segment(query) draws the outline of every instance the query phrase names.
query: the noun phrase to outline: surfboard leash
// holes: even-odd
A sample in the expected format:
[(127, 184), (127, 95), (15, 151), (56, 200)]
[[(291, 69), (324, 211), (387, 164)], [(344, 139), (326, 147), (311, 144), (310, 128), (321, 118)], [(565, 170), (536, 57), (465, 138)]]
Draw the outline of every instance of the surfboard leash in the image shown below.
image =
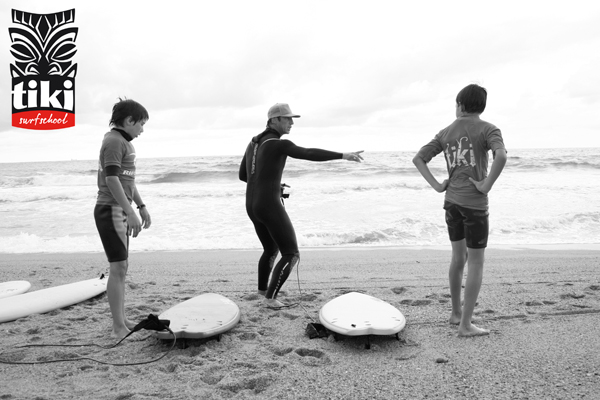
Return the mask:
[[(172, 351), (176, 344), (176, 336), (173, 331), (169, 328), (170, 320), (161, 320), (151, 313), (147, 318), (138, 323), (129, 333), (118, 342), (111, 346), (102, 346), (94, 343), (82, 344), (31, 344), (16, 346), (17, 349), (32, 347), (98, 347), (107, 350), (113, 349), (121, 343), (132, 334), (142, 329), (159, 331), (166, 330), (170, 332), (173, 337), (173, 341), (169, 350), (159, 357), (153, 360), (131, 363), (114, 363), (106, 362), (87, 357), (80, 357), (68, 359), (59, 359), (30, 362), (10, 361), (0, 358), (0, 363), (14, 365), (31, 365), (86, 360), (95, 362), (106, 365), (117, 366), (131, 366), (147, 364), (159, 361)], [(0, 356), (4, 353), (0, 351)]]
[(299, 268), (300, 262), (299, 260), (297, 268), (297, 282), (300, 295), (299, 298), (298, 304), (304, 311), (309, 321), (305, 329), (305, 333), (309, 336), (310, 339), (322, 337), (327, 337), (328, 333), (326, 329), (320, 322), (316, 322), (311, 316), (307, 309), (306, 309), (302, 303), (302, 299), (303, 295), (300, 283)]

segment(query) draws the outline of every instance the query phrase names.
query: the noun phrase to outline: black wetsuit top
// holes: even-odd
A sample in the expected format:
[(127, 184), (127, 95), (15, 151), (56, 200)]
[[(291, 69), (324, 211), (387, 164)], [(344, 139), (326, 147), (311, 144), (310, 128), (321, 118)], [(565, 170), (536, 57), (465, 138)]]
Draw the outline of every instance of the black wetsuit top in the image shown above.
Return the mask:
[[(305, 148), (297, 146), (289, 140), (281, 140), (280, 135), (275, 129), (267, 128), (264, 132), (253, 138), (247, 148), (240, 166), (239, 175), (240, 180), (247, 182), (246, 195), (246, 209), (264, 249), (264, 253), (259, 262), (259, 290), (267, 290), (267, 298), (274, 298), (285, 280), (298, 260), (299, 254), (294, 228), (281, 201), (281, 180), (287, 157), (316, 161), (325, 161), (343, 158), (342, 153), (313, 148)], [(275, 268), (271, 282), (267, 287), (268, 278), (275, 258), (280, 250), (282, 258)]]

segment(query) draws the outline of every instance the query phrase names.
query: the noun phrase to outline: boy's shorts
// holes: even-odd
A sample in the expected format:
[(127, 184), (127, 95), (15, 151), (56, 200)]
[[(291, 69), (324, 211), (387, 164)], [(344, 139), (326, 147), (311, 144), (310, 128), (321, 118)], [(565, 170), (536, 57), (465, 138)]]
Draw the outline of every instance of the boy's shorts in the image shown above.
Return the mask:
[(127, 216), (120, 206), (102, 205), (96, 204), (94, 211), (94, 216), (96, 224), (108, 261), (113, 262), (124, 261), (128, 259), (128, 251), (129, 237), (127, 234)]
[(446, 201), (444, 204), (444, 208), (446, 211), (445, 217), (449, 235), (450, 241), (459, 241), (465, 239), (467, 247), (475, 249), (487, 247), (489, 232), (489, 214), (487, 210), (479, 210), (462, 207)]

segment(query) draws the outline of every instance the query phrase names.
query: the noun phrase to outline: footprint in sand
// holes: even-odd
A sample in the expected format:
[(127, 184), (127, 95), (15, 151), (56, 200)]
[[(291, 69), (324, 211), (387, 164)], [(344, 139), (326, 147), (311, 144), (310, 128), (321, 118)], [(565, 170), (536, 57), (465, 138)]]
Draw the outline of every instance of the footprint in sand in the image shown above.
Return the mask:
[(542, 302), (535, 300), (531, 301), (529, 301), (525, 302), (525, 305), (528, 306), (542, 306), (543, 304)]
[(426, 299), (412, 300), (414, 299), (405, 299), (399, 302), (403, 305), (417, 306), (421, 306), (430, 305), (432, 302), (432, 300)]
[(255, 332), (244, 332), (237, 335), (237, 336), (240, 340), (247, 341), (255, 340), (259, 338), (259, 334)]
[(237, 393), (243, 390), (250, 390), (254, 392), (254, 394), (259, 394), (266, 390), (276, 379), (275, 374), (262, 372), (258, 373), (249, 373), (243, 370), (239, 372), (234, 371), (226, 375), (217, 385), (219, 389), (230, 391), (230, 392)]
[(330, 363), (330, 360), (326, 353), (316, 349), (298, 348), (294, 352), (301, 357), (302, 364), (309, 366), (313, 366)]
[(351, 288), (338, 288), (338, 296), (340, 296), (348, 293), (355, 292), (361, 293), (365, 293), (365, 291)]
[(198, 378), (203, 382), (210, 385), (214, 385), (220, 382), (226, 374), (220, 366), (214, 366), (209, 368)]
[(294, 320), (300, 317), (298, 316), (300, 315), (296, 315), (288, 312), (282, 312), (279, 314), (282, 318), (283, 317), (290, 320)]
[(173, 373), (177, 370), (178, 364), (173, 363), (163, 366), (159, 367), (159, 370), (166, 373)]
[(276, 348), (272, 348), (271, 350), (274, 354), (279, 356), (283, 356), (292, 352), (294, 348), (290, 347), (274, 347)]
[(568, 298), (576, 299), (580, 299), (585, 297), (585, 295), (583, 294), (570, 293), (566, 293), (566, 294), (559, 295), (561, 299), (570, 299)]
[(258, 300), (264, 298), (264, 296), (257, 293), (249, 293), (251, 294), (247, 294), (241, 297), (244, 300), (251, 301)]
[(297, 298), (301, 301), (313, 301), (317, 300), (318, 296), (316, 294), (308, 293), (304, 293)]
[(409, 290), (405, 287), (394, 287), (396, 288), (392, 288), (391, 291), (396, 294), (400, 294), (404, 293)]

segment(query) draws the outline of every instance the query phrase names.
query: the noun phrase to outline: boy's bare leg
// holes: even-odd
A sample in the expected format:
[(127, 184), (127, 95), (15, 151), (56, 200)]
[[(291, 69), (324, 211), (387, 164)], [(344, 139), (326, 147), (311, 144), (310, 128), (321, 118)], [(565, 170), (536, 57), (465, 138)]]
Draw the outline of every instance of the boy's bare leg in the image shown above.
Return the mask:
[(131, 330), (137, 325), (136, 323), (129, 320), (125, 315), (125, 303), (123, 300), (123, 307), (122, 314), (123, 312), (125, 326), (130, 330)]
[(464, 302), (461, 319), (458, 329), (458, 336), (479, 336), (489, 334), (489, 330), (482, 329), (472, 324), (471, 320), (482, 282), (485, 249), (470, 249), (468, 251), (468, 274), (465, 287)]
[(452, 312), (449, 322), (450, 324), (459, 325), (461, 319), (462, 313), (461, 296), (464, 267), (468, 258), (468, 254), (465, 239), (459, 241), (451, 242), (452, 248), (452, 257), (449, 270), (449, 283), (452, 306)]
[(126, 261), (112, 262), (110, 264), (109, 276), (107, 284), (107, 294), (113, 320), (113, 336), (120, 340), (127, 335), (131, 330), (127, 327), (124, 310), (125, 283), (125, 279), (128, 267), (128, 262)]

